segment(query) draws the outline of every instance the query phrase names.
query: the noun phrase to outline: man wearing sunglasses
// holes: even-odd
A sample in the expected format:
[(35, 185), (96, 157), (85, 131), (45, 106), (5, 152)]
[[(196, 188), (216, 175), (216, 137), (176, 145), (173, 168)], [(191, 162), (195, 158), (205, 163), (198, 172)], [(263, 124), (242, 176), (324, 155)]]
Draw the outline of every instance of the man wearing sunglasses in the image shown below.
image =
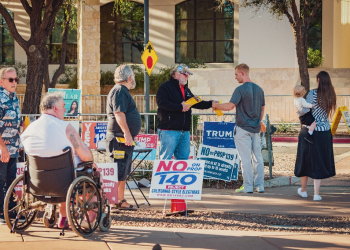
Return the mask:
[(186, 86), (189, 75), (193, 75), (185, 64), (180, 64), (172, 69), (169, 80), (161, 84), (157, 92), (156, 97), (158, 108), (157, 112), (158, 120), (158, 133), (161, 144), (160, 147), (160, 159), (167, 160), (171, 159), (173, 155), (178, 160), (188, 160), (190, 149), (190, 137), (191, 115), (191, 108), (202, 109), (208, 109), (212, 107), (213, 101), (202, 101), (190, 107), (184, 103), (186, 101), (194, 96), (190, 90)]
[[(0, 164), (0, 224), (5, 223), (3, 211), (4, 202), (4, 198), (8, 188), (16, 177), (17, 168), (16, 166), (16, 162), (19, 155), (19, 141), (20, 119), (20, 111), (19, 102), (15, 92), (18, 81), (16, 70), (11, 67), (0, 69), (0, 149), (1, 153)], [(12, 199), (9, 205), (11, 209), (15, 204)], [(15, 216), (15, 214), (10, 214), (10, 216)]]

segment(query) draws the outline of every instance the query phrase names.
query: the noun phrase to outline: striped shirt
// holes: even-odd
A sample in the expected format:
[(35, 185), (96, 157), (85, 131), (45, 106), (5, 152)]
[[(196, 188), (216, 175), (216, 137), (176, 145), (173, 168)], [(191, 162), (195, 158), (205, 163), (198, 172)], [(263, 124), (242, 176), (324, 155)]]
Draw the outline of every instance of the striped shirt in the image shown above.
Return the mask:
[(317, 89), (313, 89), (309, 91), (309, 92), (306, 99), (307, 102), (315, 105), (315, 106), (312, 110), (312, 114), (315, 119), (316, 125), (315, 131), (326, 131), (330, 130), (330, 125), (327, 114), (324, 109), (321, 108), (317, 103)]

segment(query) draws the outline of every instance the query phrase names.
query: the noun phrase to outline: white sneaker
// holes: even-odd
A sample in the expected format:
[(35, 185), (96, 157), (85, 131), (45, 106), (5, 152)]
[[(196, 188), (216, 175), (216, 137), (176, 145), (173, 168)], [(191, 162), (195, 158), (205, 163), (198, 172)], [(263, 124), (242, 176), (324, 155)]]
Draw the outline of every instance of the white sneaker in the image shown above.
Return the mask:
[(313, 200), (316, 201), (321, 201), (322, 199), (323, 198), (319, 195), (314, 195)]
[(301, 191), (301, 188), (298, 188), (297, 193), (303, 198), (307, 198), (308, 196), (306, 191), (304, 192)]

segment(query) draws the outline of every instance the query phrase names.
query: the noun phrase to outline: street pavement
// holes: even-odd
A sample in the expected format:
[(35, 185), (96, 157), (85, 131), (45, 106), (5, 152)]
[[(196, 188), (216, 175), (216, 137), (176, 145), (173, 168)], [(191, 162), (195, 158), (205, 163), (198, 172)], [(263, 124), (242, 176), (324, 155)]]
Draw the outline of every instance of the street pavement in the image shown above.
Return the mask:
[[(8, 227), (0, 224), (0, 249), (78, 249), (135, 250), (152, 249), (155, 244), (160, 244), (163, 249), (194, 249), (199, 250), (264, 249), (268, 250), (281, 249), (322, 249), (326, 250), (337, 249), (341, 250), (350, 249), (350, 236), (342, 234), (282, 232), (275, 231), (271, 232), (254, 230), (242, 231), (171, 228), (139, 227), (114, 226), (107, 232), (96, 231), (91, 237), (85, 238), (77, 237), (71, 229), (67, 229), (65, 237), (59, 237), (60, 230), (53, 228), (48, 230), (42, 223), (36, 222), (22, 234), (10, 234)], [(207, 188), (203, 189), (202, 201), (188, 201), (188, 208), (198, 211), (227, 212), (243, 213), (303, 215), (320, 216), (338, 216), (350, 218), (350, 178), (346, 175), (350, 173), (350, 149), (349, 145), (343, 145), (339, 150), (337, 156), (341, 156), (336, 164), (337, 176), (326, 180), (322, 182), (321, 193), (323, 200), (316, 202), (312, 200), (313, 188), (310, 184), (307, 190), (309, 194), (309, 198), (302, 198), (296, 194), (298, 184), (280, 187), (266, 188), (265, 193), (237, 194), (232, 190)], [(165, 204), (164, 200), (150, 200), (151, 206), (148, 206), (138, 190), (133, 190), (136, 199), (143, 209), (162, 210)], [(170, 201), (166, 201), (166, 209), (170, 210)], [(132, 201), (131, 195), (127, 192), (126, 199)], [(149, 189), (143, 189), (147, 198)]]

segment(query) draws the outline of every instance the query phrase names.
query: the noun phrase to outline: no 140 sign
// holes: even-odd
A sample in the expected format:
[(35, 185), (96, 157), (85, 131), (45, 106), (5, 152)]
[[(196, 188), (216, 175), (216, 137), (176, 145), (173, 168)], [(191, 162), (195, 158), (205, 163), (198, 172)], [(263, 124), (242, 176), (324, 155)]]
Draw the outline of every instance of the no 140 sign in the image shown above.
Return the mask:
[(201, 198), (203, 178), (204, 168), (205, 161), (186, 160), (188, 161), (178, 160), (156, 160), (154, 164), (152, 177), (150, 194), (150, 198), (169, 199), (181, 199), (200, 200)]

